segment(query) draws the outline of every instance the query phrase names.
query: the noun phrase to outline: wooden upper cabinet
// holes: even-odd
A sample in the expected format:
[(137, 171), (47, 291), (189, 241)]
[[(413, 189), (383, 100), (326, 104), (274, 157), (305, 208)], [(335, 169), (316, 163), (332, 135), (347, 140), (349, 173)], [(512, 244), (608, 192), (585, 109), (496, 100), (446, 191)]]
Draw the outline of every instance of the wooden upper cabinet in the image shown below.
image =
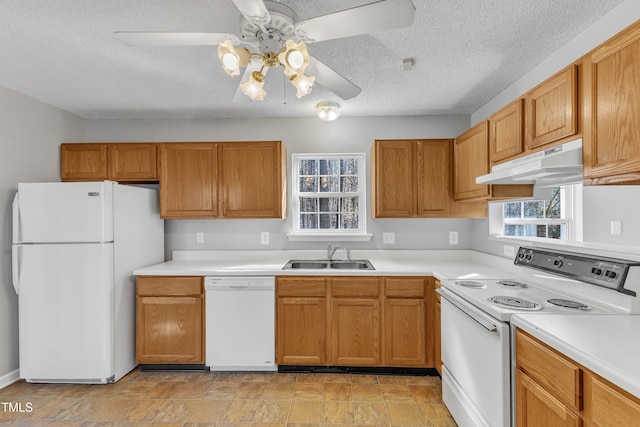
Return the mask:
[(373, 182), (372, 197), (373, 201), (372, 205), (373, 217), (384, 217), (391, 218), (396, 217), (403, 218), (415, 216), (416, 210), (415, 193), (416, 189), (415, 180), (415, 166), (414, 161), (416, 146), (415, 140), (379, 140), (374, 143), (373, 156), (372, 184)]
[(637, 183), (640, 179), (640, 23), (636, 23), (598, 47), (583, 58), (584, 76), (583, 86), (584, 98), (583, 160), (585, 184), (607, 184), (629, 182)]
[(60, 158), (61, 156), (61, 177), (62, 181), (89, 181), (93, 180), (98, 181), (107, 179), (108, 170), (107, 163), (108, 153), (107, 144), (85, 143), (72, 144), (64, 143), (61, 146)]
[(218, 216), (218, 143), (164, 143), (159, 145), (160, 161), (160, 209), (162, 218), (213, 218)]
[(222, 216), (230, 218), (283, 218), (285, 214), (284, 202), (285, 196), (284, 150), (282, 143), (275, 141), (265, 141), (263, 142), (237, 142), (220, 144), (220, 158), (219, 165), (222, 189)]
[(452, 140), (421, 140), (417, 142), (417, 214), (421, 217), (442, 217), (447, 215), (450, 210), (451, 156), (451, 149)]
[(483, 184), (476, 184), (476, 177), (489, 173), (488, 142), (488, 134), (489, 122), (484, 121), (473, 127), (458, 137), (454, 143), (454, 198), (457, 200), (464, 200), (480, 198), (486, 198), (490, 195), (489, 185)]
[(523, 123), (524, 99), (518, 99), (492, 115), (489, 120), (489, 159), (492, 165), (494, 165), (511, 157), (519, 154), (524, 151), (524, 128)]
[(579, 114), (578, 103), (578, 92), (577, 81), (578, 69), (577, 65), (572, 65), (544, 82), (525, 95), (525, 148), (530, 151), (575, 135), (578, 131), (578, 118)]
[(120, 182), (152, 182), (158, 180), (157, 167), (157, 152), (155, 143), (114, 143), (108, 145), (108, 162), (109, 166), (108, 179)]

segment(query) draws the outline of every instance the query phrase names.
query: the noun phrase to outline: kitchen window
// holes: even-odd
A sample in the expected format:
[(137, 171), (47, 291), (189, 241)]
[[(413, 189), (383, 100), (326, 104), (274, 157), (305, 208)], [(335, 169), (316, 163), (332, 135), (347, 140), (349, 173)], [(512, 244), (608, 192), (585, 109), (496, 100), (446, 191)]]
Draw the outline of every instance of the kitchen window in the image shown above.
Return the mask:
[(353, 154), (293, 154), (292, 168), (293, 222), (294, 231), (289, 237), (290, 239), (303, 236), (335, 239), (345, 237), (366, 237), (366, 220), (365, 153)]
[(490, 208), (490, 218), (491, 234), (495, 236), (530, 239), (534, 238), (578, 241), (582, 240), (581, 217), (581, 202), (582, 186), (578, 184), (553, 187), (547, 189), (545, 196), (539, 197), (533, 200), (516, 201), (494, 204)]

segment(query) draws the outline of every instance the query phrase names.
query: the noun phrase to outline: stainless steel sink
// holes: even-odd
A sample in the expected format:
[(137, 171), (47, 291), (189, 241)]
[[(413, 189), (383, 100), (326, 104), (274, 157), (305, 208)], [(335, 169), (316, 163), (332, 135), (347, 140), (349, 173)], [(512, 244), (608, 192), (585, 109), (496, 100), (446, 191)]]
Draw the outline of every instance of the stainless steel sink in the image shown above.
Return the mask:
[(368, 260), (335, 260), (331, 261), (325, 260), (290, 260), (282, 269), (327, 269), (325, 268), (337, 269), (376, 270)]

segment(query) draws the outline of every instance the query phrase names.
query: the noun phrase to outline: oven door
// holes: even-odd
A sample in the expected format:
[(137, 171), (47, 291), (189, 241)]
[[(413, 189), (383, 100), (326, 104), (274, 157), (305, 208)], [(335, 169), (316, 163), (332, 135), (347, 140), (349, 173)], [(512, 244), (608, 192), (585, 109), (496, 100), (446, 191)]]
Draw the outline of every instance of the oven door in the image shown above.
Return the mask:
[(509, 325), (492, 317), (445, 288), (440, 288), (441, 300), (441, 329), (443, 370), (442, 375), (443, 401), (460, 427), (472, 426), (507, 427), (511, 425), (510, 364)]

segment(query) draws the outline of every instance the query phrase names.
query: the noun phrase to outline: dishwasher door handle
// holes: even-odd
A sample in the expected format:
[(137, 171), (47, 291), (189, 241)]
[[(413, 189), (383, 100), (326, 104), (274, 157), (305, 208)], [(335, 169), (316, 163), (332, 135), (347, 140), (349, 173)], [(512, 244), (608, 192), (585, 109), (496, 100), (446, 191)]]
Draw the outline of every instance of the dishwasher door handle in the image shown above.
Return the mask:
[(435, 291), (439, 294), (463, 313), (490, 332), (497, 332), (497, 327), (496, 325), (478, 317), (468, 309), (464, 305), (464, 304), (445, 290), (441, 288)]

